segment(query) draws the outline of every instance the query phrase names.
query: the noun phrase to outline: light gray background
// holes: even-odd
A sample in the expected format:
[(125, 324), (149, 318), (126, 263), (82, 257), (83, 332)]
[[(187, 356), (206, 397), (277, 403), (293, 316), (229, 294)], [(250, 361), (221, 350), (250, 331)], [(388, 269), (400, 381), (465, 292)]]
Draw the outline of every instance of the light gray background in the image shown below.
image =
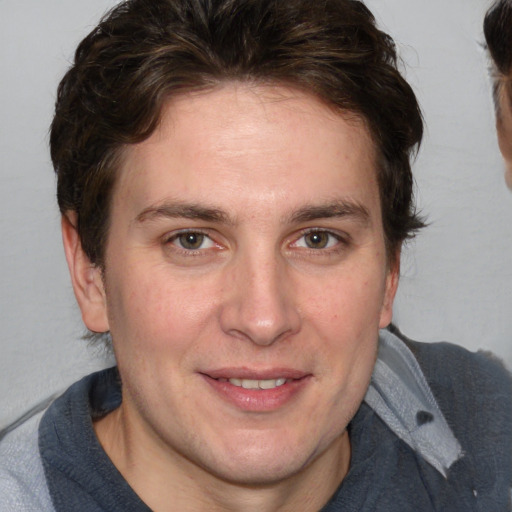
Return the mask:
[[(427, 341), (449, 340), (473, 349), (492, 349), (512, 367), (512, 194), (506, 190), (502, 175), (502, 164), (495, 139), (490, 88), (481, 27), (488, 0), (368, 0), (368, 4), (384, 28), (395, 36), (409, 81), (414, 85), (423, 109), (427, 125), (425, 141), (415, 167), (419, 204), (432, 224), (404, 252), (401, 283), (395, 309), (395, 321), (408, 336)], [(68, 65), (77, 42), (91, 30), (102, 13), (116, 2), (107, 0), (0, 0), (0, 235), (1, 239), (0, 298), (1, 337), (0, 342), (0, 428), (50, 393), (60, 389), (105, 362), (101, 354), (81, 342), (82, 324), (68, 279), (60, 238), (59, 217), (54, 196), (55, 182), (48, 154), (48, 131), (57, 83)]]

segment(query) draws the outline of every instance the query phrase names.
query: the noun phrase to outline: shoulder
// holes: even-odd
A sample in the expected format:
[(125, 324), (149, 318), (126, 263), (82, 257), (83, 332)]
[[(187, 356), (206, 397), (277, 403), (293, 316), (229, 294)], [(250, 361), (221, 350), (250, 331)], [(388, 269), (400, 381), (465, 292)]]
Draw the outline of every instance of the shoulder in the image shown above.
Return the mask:
[[(481, 404), (485, 406), (482, 410), (475, 411), (470, 409), (465, 411), (464, 416), (476, 411), (480, 417), (485, 414), (497, 412), (499, 417), (494, 417), (494, 421), (499, 420), (500, 410), (508, 420), (512, 410), (512, 376), (501, 361), (490, 353), (482, 352), (471, 352), (464, 348), (447, 342), (431, 343), (424, 343), (402, 338), (414, 354), (424, 373), (427, 380), (439, 402), (447, 406), (451, 410), (455, 407), (455, 412), (469, 405), (476, 405)], [(499, 404), (498, 411), (494, 411), (492, 406), (497, 400)]]
[(452, 468), (452, 478), (463, 473), (471, 479), (473, 489), (478, 490), (479, 502), (483, 503), (481, 510), (505, 510), (512, 483), (512, 376), (501, 361), (491, 354), (483, 352), (474, 353), (456, 345), (444, 342), (438, 343), (421, 343), (402, 338), (414, 354), (449, 425), (462, 447), (464, 455), (460, 462)]
[(509, 460), (512, 461), (512, 376), (501, 361), (491, 354), (483, 352), (473, 353), (459, 346), (444, 342), (438, 343), (423, 343), (406, 340), (407, 344), (416, 357), (433, 392), (448, 422), (465, 448), (474, 450), (481, 446), (488, 450), (493, 444), (496, 449), (500, 443), (503, 448), (508, 448)]
[(0, 510), (23, 512), (49, 512), (54, 510), (49, 496), (38, 446), (38, 427), (43, 413), (39, 413), (5, 436), (0, 443)]
[(435, 396), (448, 422), (461, 442), (466, 443), (466, 449), (474, 449), (481, 445), (490, 448), (493, 443), (496, 449), (501, 442), (503, 448), (508, 448), (509, 459), (512, 460), (512, 410), (512, 375), (496, 357), (488, 353), (482, 352), (473, 353), (459, 346), (444, 342), (438, 343), (423, 343), (406, 340), (407, 344), (416, 357)]
[(412, 340), (403, 334), (394, 324), (389, 327), (389, 331), (403, 341), (414, 355), (421, 367), (429, 384), (438, 398), (442, 403), (445, 396), (451, 400), (455, 395), (458, 400), (478, 401), (487, 399), (491, 396), (504, 401), (503, 405), (512, 408), (512, 375), (501, 360), (489, 352), (480, 351), (472, 352), (458, 345), (446, 342), (427, 343)]

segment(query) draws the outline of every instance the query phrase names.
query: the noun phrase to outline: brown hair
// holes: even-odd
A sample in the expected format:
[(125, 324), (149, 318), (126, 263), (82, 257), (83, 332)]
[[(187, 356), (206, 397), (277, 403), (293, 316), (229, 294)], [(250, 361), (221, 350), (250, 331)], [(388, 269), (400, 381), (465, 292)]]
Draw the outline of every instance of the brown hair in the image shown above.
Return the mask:
[(109, 207), (117, 173), (123, 171), (119, 163), (124, 145), (141, 142), (152, 134), (158, 124), (163, 106), (170, 96), (186, 91), (211, 87), (232, 80), (291, 85), (314, 94), (334, 109), (354, 114), (364, 120), (376, 145), (379, 184), (384, 228), (388, 250), (392, 258), (403, 241), (423, 225), (414, 208), (412, 193), (413, 183), (410, 166), (411, 154), (421, 141), (423, 126), (421, 114), (413, 91), (397, 70), (395, 46), (391, 38), (376, 28), (374, 17), (360, 1), (349, 0), (129, 0), (115, 7), (78, 46), (73, 64), (60, 83), (50, 138), (52, 160), (58, 177), (58, 201), (61, 212), (76, 211), (77, 227), (83, 249), (93, 264), (102, 266), (109, 222)]
[(498, 94), (501, 87), (505, 86), (507, 94), (512, 99), (512, 0), (497, 0), (487, 12), (484, 21), (484, 33), (487, 44), (487, 48), (494, 64), (494, 92), (494, 97), (497, 114), (500, 115), (499, 106), (500, 104)]

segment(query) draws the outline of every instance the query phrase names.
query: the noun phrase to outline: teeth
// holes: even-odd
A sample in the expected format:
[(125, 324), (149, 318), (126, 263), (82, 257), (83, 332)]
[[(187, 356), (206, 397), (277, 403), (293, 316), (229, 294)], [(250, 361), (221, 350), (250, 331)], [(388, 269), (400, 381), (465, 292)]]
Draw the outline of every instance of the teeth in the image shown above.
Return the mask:
[(243, 379), (232, 378), (228, 380), (231, 384), (246, 389), (264, 389), (262, 390), (272, 389), (283, 385), (287, 382), (285, 378), (261, 380)]
[(284, 385), (287, 379), (281, 378), (278, 379), (274, 380), (260, 380), (259, 383), (259, 388), (262, 389), (270, 389)]
[(255, 380), (243, 379), (241, 382), (241, 386), (245, 389), (259, 389), (259, 381)]

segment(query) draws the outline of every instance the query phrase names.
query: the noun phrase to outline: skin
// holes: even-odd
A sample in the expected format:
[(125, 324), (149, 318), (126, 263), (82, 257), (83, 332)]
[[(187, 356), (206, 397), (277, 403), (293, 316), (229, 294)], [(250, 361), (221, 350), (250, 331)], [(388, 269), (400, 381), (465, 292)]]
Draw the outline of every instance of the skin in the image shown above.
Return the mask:
[[(285, 87), (253, 86), (234, 83), (206, 92), (177, 96), (166, 106), (160, 126), (148, 140), (127, 149), (113, 199), (104, 275), (84, 257), (71, 217), (63, 219), (63, 238), (75, 291), (85, 324), (93, 331), (110, 330), (123, 383), (123, 405), (95, 424), (96, 433), (108, 455), (139, 496), (155, 511), (178, 510), (318, 510), (332, 495), (349, 470), (351, 447), (346, 427), (365, 395), (376, 357), (378, 329), (389, 325), (397, 282), (397, 265), (387, 262), (372, 142), (363, 123), (337, 115), (312, 96)], [(284, 373), (294, 377), (276, 391), (245, 391), (218, 377), (277, 378)]]
[(510, 84), (509, 79), (502, 79), (502, 83), (498, 87), (498, 104), (496, 124), (497, 130), (499, 147), (505, 162), (505, 179), (508, 186), (512, 191), (512, 109)]

